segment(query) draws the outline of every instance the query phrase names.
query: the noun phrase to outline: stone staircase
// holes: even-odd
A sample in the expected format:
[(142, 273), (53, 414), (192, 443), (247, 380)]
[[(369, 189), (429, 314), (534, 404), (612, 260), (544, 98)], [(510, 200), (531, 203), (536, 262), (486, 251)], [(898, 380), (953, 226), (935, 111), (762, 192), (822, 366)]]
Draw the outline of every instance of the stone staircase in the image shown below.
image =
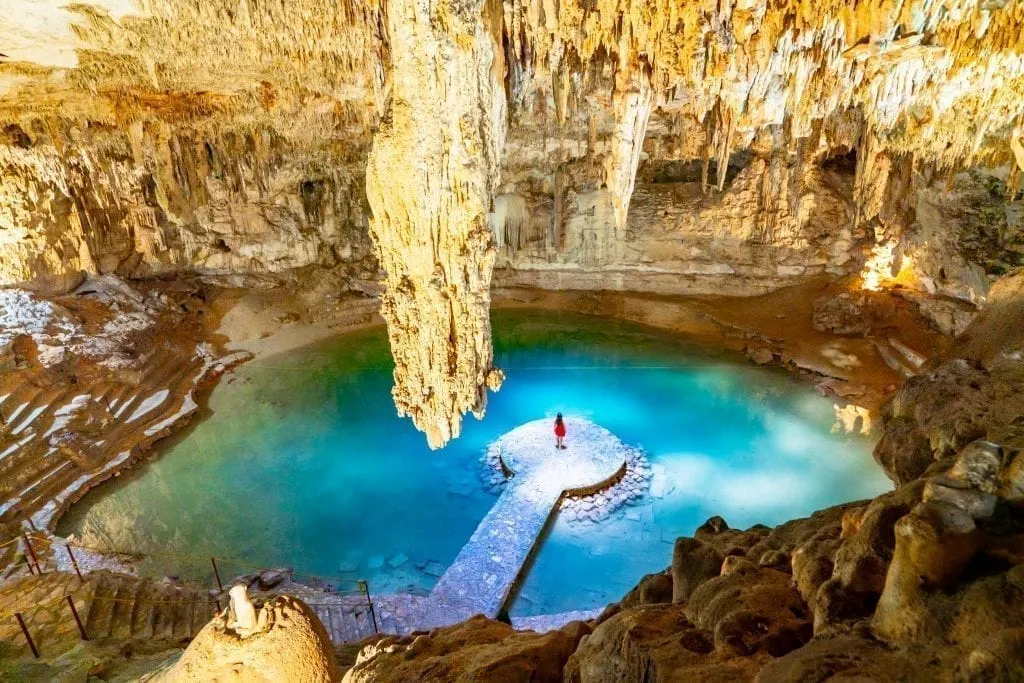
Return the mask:
[[(312, 602), (318, 598), (310, 597), (310, 607), (321, 621), (335, 645), (350, 642), (357, 642), (375, 633), (369, 608), (364, 599), (352, 600), (340, 600), (335, 605), (325, 601)], [(377, 624), (381, 626), (381, 621), (378, 617)]]
[(42, 657), (48, 659), (57, 657), (79, 644), (82, 640), (64, 595), (71, 595), (91, 643), (145, 641), (178, 644), (191, 640), (214, 615), (217, 606), (208, 591), (192, 587), (172, 585), (164, 581), (99, 571), (90, 573), (81, 581), (73, 574), (54, 572), (38, 576), (30, 576), (5, 584), (0, 590), (0, 642), (6, 646), (5, 652), (31, 657), (31, 651), (14, 616), (15, 611), (21, 613)]

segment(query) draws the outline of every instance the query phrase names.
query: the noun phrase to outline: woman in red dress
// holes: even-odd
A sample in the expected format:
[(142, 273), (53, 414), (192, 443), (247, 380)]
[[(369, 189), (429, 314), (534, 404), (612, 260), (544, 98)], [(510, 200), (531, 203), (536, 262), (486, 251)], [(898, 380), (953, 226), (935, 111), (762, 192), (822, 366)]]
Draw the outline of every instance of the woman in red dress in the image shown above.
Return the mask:
[(566, 434), (566, 429), (562, 414), (558, 413), (555, 420), (554, 427), (554, 431), (556, 438), (556, 449), (564, 449), (568, 448), (564, 445), (564, 441)]

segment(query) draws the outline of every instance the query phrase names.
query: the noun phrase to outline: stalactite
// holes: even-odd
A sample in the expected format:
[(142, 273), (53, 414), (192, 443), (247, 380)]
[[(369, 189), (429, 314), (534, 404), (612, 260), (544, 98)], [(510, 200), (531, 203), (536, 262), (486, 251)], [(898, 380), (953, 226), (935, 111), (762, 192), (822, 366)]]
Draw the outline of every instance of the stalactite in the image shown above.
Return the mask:
[(459, 3), (422, 0), (390, 0), (388, 12), (392, 52), (392, 105), (375, 136), (367, 167), (367, 196), (373, 213), (371, 232), (386, 279), (382, 306), (395, 363), (393, 396), (400, 415), (409, 415), (434, 449), (460, 434), (462, 416), (470, 410), (481, 417), (486, 404), (486, 390), (500, 385), (501, 373), (493, 368), (489, 314), (489, 290), (495, 251), (489, 219), (506, 126), (503, 53), (500, 47), (500, 5), (492, 0)]
[(625, 227), (636, 176), (653, 102), (653, 93), (648, 75), (640, 71), (631, 78), (623, 77), (624, 83), (616, 86), (612, 105), (615, 118), (615, 127), (611, 143), (611, 150), (606, 162), (606, 184), (612, 196), (617, 230), (622, 231)]

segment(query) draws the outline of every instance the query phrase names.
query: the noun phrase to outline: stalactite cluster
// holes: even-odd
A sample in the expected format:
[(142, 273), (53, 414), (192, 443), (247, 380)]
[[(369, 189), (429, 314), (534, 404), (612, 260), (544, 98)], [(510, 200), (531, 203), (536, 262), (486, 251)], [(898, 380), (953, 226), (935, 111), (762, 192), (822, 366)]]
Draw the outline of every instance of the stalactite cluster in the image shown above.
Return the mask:
[[(651, 282), (652, 291), (710, 288), (701, 278), (728, 278), (727, 291), (750, 293), (818, 272), (843, 273), (900, 241), (915, 221), (915, 192), (978, 165), (1002, 169), (1006, 199), (1017, 202), (1024, 160), (1024, 4), (1017, 0), (869, 0), (847, 1), (665, 0), (370, 0), (259, 2), (252, 0), (95, 0), (58, 7), (54, 2), (0, 18), (0, 246), (0, 283), (66, 290), (84, 273), (273, 272), (367, 255), (367, 226), (387, 282), (386, 310), (396, 359), (396, 402), (438, 446), (458, 434), (462, 412), (483, 409), (484, 386), (493, 376), (486, 309), (495, 247), (538, 272), (563, 266), (594, 274), (591, 279), (560, 277), (559, 286), (604, 287), (600, 272), (614, 269), (617, 286)], [(672, 163), (695, 164), (703, 200), (671, 196), (644, 180)], [(854, 168), (851, 187), (836, 169), (847, 156)], [(686, 244), (685, 262), (663, 252)], [(645, 274), (631, 280), (621, 272), (631, 267)], [(638, 220), (651, 226), (638, 240)], [(667, 175), (683, 183), (688, 171)]]

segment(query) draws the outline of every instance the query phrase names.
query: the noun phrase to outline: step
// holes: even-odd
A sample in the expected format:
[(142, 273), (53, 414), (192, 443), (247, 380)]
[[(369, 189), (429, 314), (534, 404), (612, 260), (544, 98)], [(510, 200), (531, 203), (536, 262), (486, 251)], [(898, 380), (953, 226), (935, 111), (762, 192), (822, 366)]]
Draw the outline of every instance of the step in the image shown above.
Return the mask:
[(122, 580), (115, 595), (114, 607), (112, 611), (110, 633), (111, 637), (122, 639), (127, 639), (131, 637), (132, 627), (132, 617), (139, 589), (143, 582)]
[(106, 638), (109, 633), (112, 619), (114, 603), (109, 598), (115, 595), (118, 587), (118, 581), (110, 574), (102, 571), (97, 578), (97, 586), (92, 598), (91, 604), (86, 622), (86, 631), (89, 636), (90, 640), (101, 640)]
[(41, 388), (29, 382), (25, 382), (15, 388), (0, 407), (0, 420), (11, 428), (22, 420), (36, 396), (43, 392)]
[(158, 598), (158, 594), (152, 581), (148, 579), (141, 584), (132, 615), (131, 630), (132, 638), (146, 640), (153, 639), (157, 605), (152, 602)]
[(46, 422), (46, 415), (50, 416), (49, 421), (51, 421), (54, 410), (64, 404), (59, 402), (66, 392), (65, 387), (61, 386), (55, 388), (40, 390), (16, 419), (9, 421), (8, 425), (11, 435), (20, 438), (32, 431), (42, 433), (38, 428), (42, 422)]
[(179, 641), (184, 640), (190, 640), (193, 636), (192, 625), (194, 612), (198, 606), (194, 601), (197, 598), (189, 593), (186, 601), (182, 604), (181, 618), (177, 624), (176, 636)]
[(149, 639), (152, 634), (151, 624), (152, 606), (149, 602), (152, 594), (152, 584), (150, 580), (140, 581), (135, 596), (135, 601), (133, 605), (130, 620), (130, 637), (134, 639)]

